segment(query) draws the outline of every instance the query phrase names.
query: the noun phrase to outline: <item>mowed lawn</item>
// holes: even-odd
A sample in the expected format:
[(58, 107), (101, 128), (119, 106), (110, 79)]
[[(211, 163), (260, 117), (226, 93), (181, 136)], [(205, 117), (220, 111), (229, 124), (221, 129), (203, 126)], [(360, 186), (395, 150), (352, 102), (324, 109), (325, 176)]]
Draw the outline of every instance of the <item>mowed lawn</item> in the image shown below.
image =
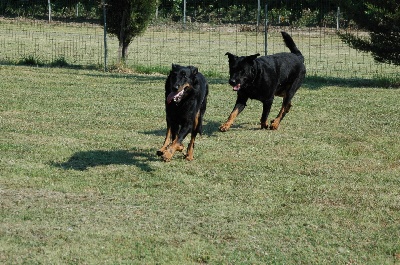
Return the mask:
[[(0, 67), (0, 263), (5, 264), (400, 264), (400, 90), (366, 86), (369, 82), (339, 81), (308, 78), (293, 100), (293, 107), (277, 131), (259, 130), (261, 102), (251, 100), (230, 131), (224, 133), (218, 132), (218, 126), (225, 121), (233, 107), (236, 96), (224, 78), (210, 79), (210, 93), (203, 134), (196, 142), (193, 162), (187, 162), (179, 152), (170, 163), (164, 163), (155, 154), (162, 144), (166, 127), (163, 101), (165, 76), (115, 73), (86, 70), (6, 66)], [(281, 99), (277, 98), (271, 112), (270, 120), (278, 113)]]

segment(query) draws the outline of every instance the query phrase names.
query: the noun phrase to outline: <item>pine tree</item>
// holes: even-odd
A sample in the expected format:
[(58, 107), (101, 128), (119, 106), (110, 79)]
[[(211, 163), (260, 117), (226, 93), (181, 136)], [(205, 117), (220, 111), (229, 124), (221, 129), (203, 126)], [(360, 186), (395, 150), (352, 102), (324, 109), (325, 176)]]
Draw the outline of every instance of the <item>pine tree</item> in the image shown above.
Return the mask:
[(342, 4), (347, 5), (349, 17), (359, 26), (368, 32), (368, 36), (357, 36), (351, 33), (339, 33), (341, 39), (355, 49), (367, 52), (370, 52), (376, 61), (381, 62), (398, 65), (400, 65), (400, 2), (397, 0), (370, 0), (362, 1), (354, 0), (348, 1)]
[(123, 62), (126, 60), (128, 53), (128, 48), (132, 40), (137, 36), (144, 32), (150, 22), (152, 17), (155, 13), (158, 0), (109, 0), (105, 2), (107, 7), (106, 22), (107, 32), (114, 35), (119, 39), (119, 60)]

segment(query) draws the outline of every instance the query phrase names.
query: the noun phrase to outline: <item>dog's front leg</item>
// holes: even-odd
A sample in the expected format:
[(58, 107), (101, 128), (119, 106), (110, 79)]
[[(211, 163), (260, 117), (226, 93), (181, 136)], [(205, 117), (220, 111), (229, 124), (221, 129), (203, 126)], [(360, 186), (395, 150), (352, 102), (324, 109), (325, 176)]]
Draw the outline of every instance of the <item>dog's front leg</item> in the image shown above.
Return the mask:
[(162, 156), (165, 162), (169, 162), (172, 158), (174, 154), (176, 151), (180, 151), (180, 152), (184, 150), (184, 147), (182, 143), (185, 138), (191, 129), (192, 128), (191, 124), (187, 124), (183, 125), (178, 134), (173, 133), (174, 132), (174, 128), (172, 128), (172, 137), (174, 138), (173, 142), (171, 143)]
[(268, 118), (271, 108), (273, 101), (273, 97), (272, 99), (264, 101), (263, 102), (263, 108), (262, 115), (260, 120), (261, 124), (261, 129), (268, 129)]
[(182, 140), (179, 140), (180, 131), (179, 128), (179, 124), (173, 122), (169, 125), (171, 125), (170, 130), (171, 139), (170, 143), (166, 146), (164, 152), (162, 153), (162, 157), (165, 162), (169, 162), (172, 158), (175, 152), (178, 151), (182, 151), (184, 148), (182, 144)]
[(221, 132), (225, 132), (228, 131), (231, 126), (238, 115), (242, 112), (246, 105), (247, 104), (240, 103), (236, 103), (236, 104), (233, 110), (225, 123), (220, 126), (219, 129)]
[(180, 142), (179, 141), (177, 137), (172, 143), (165, 151), (162, 156), (162, 157), (165, 162), (169, 162), (172, 158), (173, 156), (176, 151), (182, 151), (184, 148), (183, 144)]
[(163, 146), (157, 151), (157, 155), (160, 156), (162, 156), (166, 150), (168, 146), (171, 142), (171, 128), (168, 124), (167, 129), (165, 140)]

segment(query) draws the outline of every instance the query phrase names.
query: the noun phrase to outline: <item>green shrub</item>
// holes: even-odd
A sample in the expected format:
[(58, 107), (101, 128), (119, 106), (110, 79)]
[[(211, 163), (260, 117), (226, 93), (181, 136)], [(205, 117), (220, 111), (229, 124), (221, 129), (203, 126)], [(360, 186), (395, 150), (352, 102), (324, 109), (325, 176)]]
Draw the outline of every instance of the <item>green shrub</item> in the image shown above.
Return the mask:
[(57, 67), (67, 67), (71, 65), (66, 61), (66, 60), (64, 56), (62, 56), (58, 58), (53, 61), (50, 65), (50, 66)]
[(40, 56), (36, 55), (29, 55), (22, 57), (17, 63), (18, 65), (22, 65), (39, 66), (43, 66), (45, 64), (43, 60), (42, 60)]

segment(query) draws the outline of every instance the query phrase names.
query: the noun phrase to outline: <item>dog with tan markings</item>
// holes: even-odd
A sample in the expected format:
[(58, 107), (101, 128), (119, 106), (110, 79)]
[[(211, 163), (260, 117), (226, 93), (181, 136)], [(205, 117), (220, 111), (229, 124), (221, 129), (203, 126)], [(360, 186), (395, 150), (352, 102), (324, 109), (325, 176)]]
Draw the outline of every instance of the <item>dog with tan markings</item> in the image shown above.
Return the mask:
[(182, 143), (186, 136), (191, 132), (191, 139), (184, 157), (189, 161), (193, 160), (194, 145), (196, 136), (202, 133), (202, 129), (203, 117), (206, 110), (208, 90), (208, 84), (204, 76), (199, 72), (197, 67), (191, 66), (182, 66), (173, 64), (170, 73), (167, 78), (165, 85), (165, 102), (167, 129), (165, 140), (163, 146), (157, 151), (157, 155), (162, 157), (163, 160), (167, 162), (171, 160), (176, 151), (183, 151), (184, 147)]
[[(258, 57), (259, 54), (239, 57), (230, 53), (226, 53), (229, 59), (229, 68), (230, 76), (229, 83), (237, 94), (237, 99), (234, 107), (226, 122), (219, 127), (220, 131), (224, 132), (228, 131), (235, 119), (244, 109), (249, 98), (261, 101), (263, 105), (262, 115), (260, 120), (262, 129), (269, 129), (274, 130), (278, 129), (281, 121), (289, 111), (291, 107), (291, 101), (296, 92), (300, 87), (305, 77), (306, 71), (304, 63), (304, 58), (291, 37), (285, 32), (281, 32), (284, 42), (291, 52), (289, 53), (279, 53), (267, 56)], [(275, 96), (283, 97), (282, 107), (278, 115), (269, 125), (267, 119)]]

